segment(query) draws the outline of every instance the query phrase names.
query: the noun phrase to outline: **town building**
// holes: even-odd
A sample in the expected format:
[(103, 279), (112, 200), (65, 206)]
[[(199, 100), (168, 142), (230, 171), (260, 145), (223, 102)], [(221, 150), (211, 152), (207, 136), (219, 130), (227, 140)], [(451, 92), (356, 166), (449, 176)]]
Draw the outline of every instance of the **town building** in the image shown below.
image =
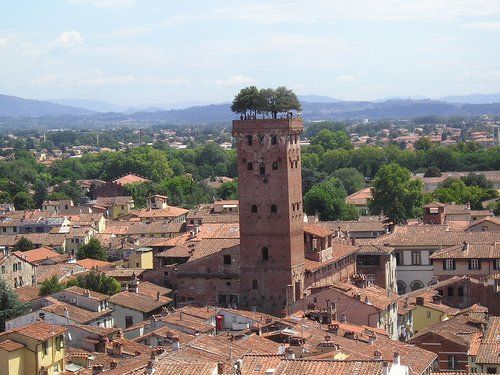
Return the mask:
[(17, 252), (11, 253), (4, 250), (4, 252), (0, 252), (0, 278), (5, 281), (6, 285), (13, 289), (19, 288), (28, 285), (37, 285), (37, 265), (29, 261), (24, 257), (22, 252)]

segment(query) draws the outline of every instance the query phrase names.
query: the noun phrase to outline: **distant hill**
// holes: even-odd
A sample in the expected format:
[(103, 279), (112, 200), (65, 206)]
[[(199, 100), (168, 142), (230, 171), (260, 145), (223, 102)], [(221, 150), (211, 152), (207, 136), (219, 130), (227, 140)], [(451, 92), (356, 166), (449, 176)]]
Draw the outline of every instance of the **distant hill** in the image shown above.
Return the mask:
[(334, 98), (328, 96), (316, 95), (298, 95), (298, 99), (302, 102), (317, 103), (330, 103), (341, 102), (342, 100)]
[[(383, 102), (359, 102), (355, 101), (349, 102), (318, 103), (302, 102), (302, 116), (306, 121), (329, 120), (364, 119), (380, 119), (391, 118), (406, 119), (430, 115), (449, 116), (459, 115), (464, 116), (477, 116), (485, 114), (500, 115), (500, 103), (488, 104), (452, 104), (440, 101), (424, 100), (390, 100)], [(230, 103), (192, 107), (181, 110), (160, 111), (151, 113), (145, 112), (130, 113), (127, 117), (139, 121), (169, 122), (178, 123), (194, 122), (199, 123), (227, 122), (238, 117), (230, 111)]]
[(49, 116), (70, 115), (81, 116), (94, 114), (95, 112), (86, 109), (52, 103), (45, 101), (34, 100), (0, 94), (0, 117), (36, 117)]
[(66, 106), (78, 107), (81, 108), (96, 112), (125, 112), (128, 107), (115, 104), (103, 101), (95, 100), (80, 99), (66, 98), (61, 99), (48, 99), (49, 102)]
[(448, 96), (438, 99), (444, 101), (450, 103), (475, 104), (481, 104), (500, 103), (500, 93), (492, 94), (482, 94), (478, 93), (476, 94), (465, 95), (457, 96)]

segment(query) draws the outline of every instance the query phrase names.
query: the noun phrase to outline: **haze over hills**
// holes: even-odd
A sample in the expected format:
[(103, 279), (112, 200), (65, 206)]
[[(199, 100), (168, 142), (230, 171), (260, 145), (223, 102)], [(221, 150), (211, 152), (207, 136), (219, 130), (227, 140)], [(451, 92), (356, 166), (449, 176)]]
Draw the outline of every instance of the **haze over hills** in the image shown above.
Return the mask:
[[(236, 117), (231, 113), (229, 102), (220, 104), (194, 105), (190, 102), (177, 103), (177, 108), (165, 110), (163, 106), (157, 106), (140, 109), (136, 109), (95, 100), (65, 99), (56, 100), (59, 104), (46, 101), (34, 100), (4, 95), (0, 95), (0, 117), (36, 117), (69, 115), (84, 118), (108, 121), (124, 121), (128, 119), (139, 121), (154, 122), (196, 123), (217, 122), (227, 122)], [(476, 116), (484, 114), (500, 115), (500, 94), (473, 94), (475, 95), (447, 97), (456, 103), (435, 100), (418, 100), (400, 99), (380, 101), (343, 101), (326, 96), (310, 95), (301, 96), (304, 119), (311, 121), (326, 120), (401, 118), (409, 118), (430, 115), (451, 116), (455, 115), (470, 116)], [(478, 102), (482, 100), (488, 102), (498, 97), (498, 102), (490, 104), (480, 103), (466, 104), (459, 102), (467, 100), (467, 97)]]

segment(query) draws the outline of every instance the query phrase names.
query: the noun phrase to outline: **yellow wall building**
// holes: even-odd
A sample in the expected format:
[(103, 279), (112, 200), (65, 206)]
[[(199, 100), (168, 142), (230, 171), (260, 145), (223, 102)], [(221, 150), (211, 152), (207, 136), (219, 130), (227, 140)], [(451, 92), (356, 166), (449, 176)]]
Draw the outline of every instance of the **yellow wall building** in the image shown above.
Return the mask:
[(417, 303), (412, 311), (413, 317), (413, 323), (414, 333), (417, 333), (427, 327), (439, 322), (449, 319), (449, 317), (455, 314), (458, 310), (448, 306), (432, 303), (425, 302), (422, 304)]
[(32, 324), (4, 332), (0, 336), (0, 374), (10, 375), (39, 374), (51, 375), (64, 373), (65, 369), (65, 365), (64, 358), (65, 354), (64, 333), (68, 330), (60, 326), (49, 324), (41, 321)]

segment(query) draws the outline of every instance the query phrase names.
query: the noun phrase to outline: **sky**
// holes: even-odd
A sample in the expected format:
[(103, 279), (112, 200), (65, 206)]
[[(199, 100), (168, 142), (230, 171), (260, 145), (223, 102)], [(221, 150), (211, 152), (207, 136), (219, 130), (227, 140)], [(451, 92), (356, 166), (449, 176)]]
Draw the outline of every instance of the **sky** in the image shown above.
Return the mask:
[(299, 94), (325, 95), (346, 100), (368, 100), (398, 96), (419, 95), (432, 98), (448, 95), (500, 92), (500, 0), (269, 0), (265, 1), (239, 0), (182, 1), (158, 0), (0, 0), (0, 93), (38, 99), (65, 98), (96, 99), (124, 105), (138, 105), (193, 101), (221, 102), (230, 100), (244, 86), (273, 87), (285, 85)]

